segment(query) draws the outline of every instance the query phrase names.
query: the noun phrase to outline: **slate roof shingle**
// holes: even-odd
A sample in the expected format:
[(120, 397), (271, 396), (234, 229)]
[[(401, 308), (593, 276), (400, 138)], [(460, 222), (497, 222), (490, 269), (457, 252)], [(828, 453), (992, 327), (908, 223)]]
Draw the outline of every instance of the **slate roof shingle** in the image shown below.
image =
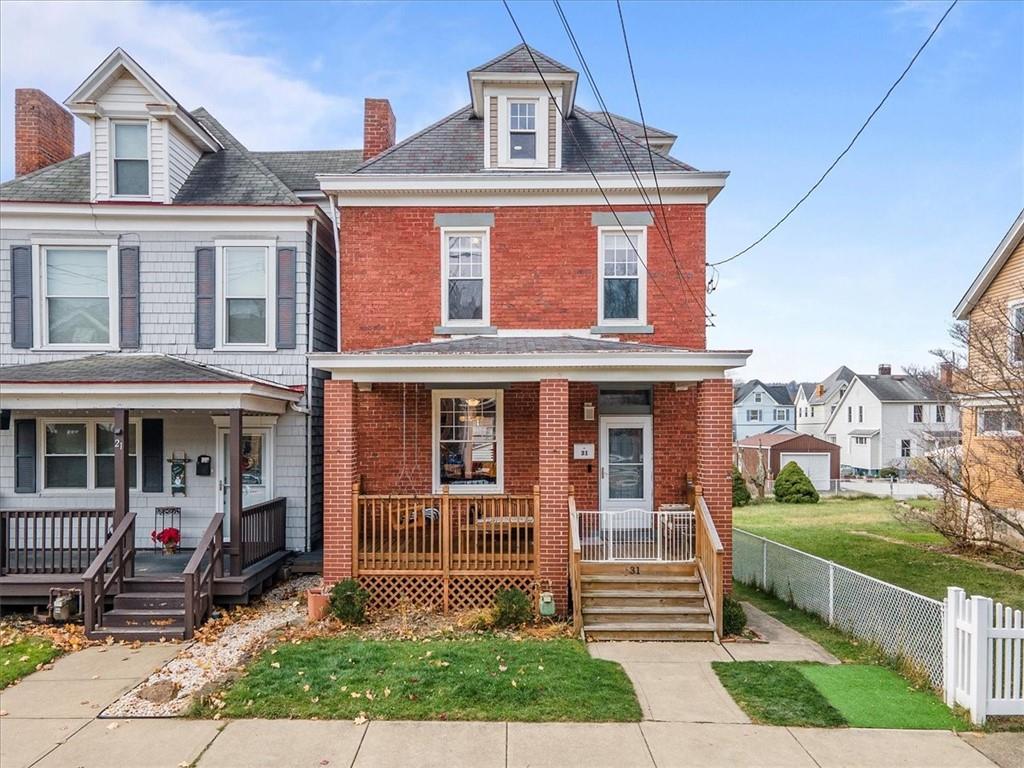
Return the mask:
[(533, 58), (525, 44), (520, 44), (489, 61), (469, 71), (472, 73), (481, 72), (535, 73), (538, 68), (544, 73), (570, 73), (575, 74), (575, 70), (532, 48)]
[(0, 184), (0, 200), (9, 201), (54, 202), (90, 202), (90, 153), (84, 153)]
[(389, 356), (397, 355), (444, 354), (580, 354), (600, 352), (647, 353), (676, 353), (693, 351), (676, 347), (570, 336), (530, 336), (526, 337), (478, 336), (435, 342), (428, 342), (355, 351), (350, 354)]
[(352, 170), (363, 162), (363, 154), (361, 149), (342, 149), (337, 150), (282, 151), (276, 152), (269, 151), (251, 152), (253, 156), (259, 160), (290, 189), (295, 192), (304, 191), (319, 191), (320, 187), (315, 174), (326, 173), (344, 173)]
[(936, 396), (925, 384), (922, 380), (907, 375), (860, 375), (858, 379), (882, 402), (924, 402), (935, 400)]
[(789, 390), (786, 384), (766, 384), (757, 379), (753, 379), (744, 383), (736, 390), (734, 402), (738, 402), (745, 398), (759, 386), (764, 389), (773, 400), (779, 405), (783, 405), (788, 406), (793, 404)]

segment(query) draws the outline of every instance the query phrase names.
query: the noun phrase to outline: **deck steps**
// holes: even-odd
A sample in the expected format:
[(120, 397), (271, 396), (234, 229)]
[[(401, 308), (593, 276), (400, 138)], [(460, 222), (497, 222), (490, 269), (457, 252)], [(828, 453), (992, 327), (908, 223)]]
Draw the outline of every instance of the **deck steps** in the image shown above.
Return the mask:
[(692, 563), (621, 563), (584, 563), (581, 568), (580, 583), (584, 634), (591, 640), (669, 641), (709, 641), (715, 639), (714, 627), (702, 583)]
[(102, 627), (87, 634), (92, 639), (107, 639), (135, 641), (181, 640), (185, 638), (185, 602), (184, 581), (180, 578), (133, 577), (125, 580), (122, 591), (114, 596), (112, 610), (103, 611)]

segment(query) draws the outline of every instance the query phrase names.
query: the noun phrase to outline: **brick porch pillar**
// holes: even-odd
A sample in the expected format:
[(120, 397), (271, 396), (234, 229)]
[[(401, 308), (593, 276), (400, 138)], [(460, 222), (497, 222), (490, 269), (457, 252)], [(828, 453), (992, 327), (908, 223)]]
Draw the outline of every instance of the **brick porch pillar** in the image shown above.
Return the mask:
[(732, 491), (731, 487), (733, 386), (731, 380), (723, 378), (702, 381), (698, 387), (697, 406), (697, 475), (699, 483), (703, 486), (703, 494), (725, 550), (724, 575), (724, 587), (726, 594), (732, 590)]
[(353, 484), (357, 478), (357, 450), (354, 412), (355, 388), (352, 381), (328, 379), (324, 383), (324, 470), (323, 529), (324, 552), (323, 571), (325, 583), (331, 584), (353, 576), (352, 545), (352, 502)]
[(539, 576), (545, 589), (549, 580), (558, 613), (564, 615), (568, 609), (568, 549), (569, 415), (568, 411), (569, 393), (568, 381), (563, 379), (544, 379), (539, 382), (539, 470), (540, 506)]

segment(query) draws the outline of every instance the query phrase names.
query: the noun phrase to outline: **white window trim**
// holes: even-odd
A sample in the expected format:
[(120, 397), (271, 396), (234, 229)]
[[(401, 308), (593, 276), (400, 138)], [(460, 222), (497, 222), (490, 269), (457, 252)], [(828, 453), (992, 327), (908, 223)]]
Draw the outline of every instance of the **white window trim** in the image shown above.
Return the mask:
[[(276, 287), (277, 283), (277, 240), (216, 240), (215, 244), (216, 258), (216, 346), (214, 351), (226, 352), (267, 351), (276, 351), (276, 329), (277, 307)], [(225, 247), (265, 247), (267, 252), (266, 289), (266, 344), (239, 343), (227, 342), (226, 301), (225, 290), (226, 276), (224, 251)]]
[[(910, 423), (920, 424), (926, 422), (926, 409), (924, 404), (911, 404), (909, 407), (909, 413)], [(919, 407), (921, 410), (921, 419), (917, 421), (914, 417), (915, 413), (915, 408)]]
[[(152, 121), (148, 119), (112, 118), (108, 122), (109, 162), (109, 194), (112, 199), (148, 201), (153, 198), (153, 170), (152, 147)], [(117, 124), (140, 124), (146, 126), (147, 195), (137, 195), (121, 194), (117, 192), (116, 165), (116, 128)]]
[(442, 486), (440, 479), (439, 452), (440, 434), (440, 399), (445, 398), (494, 398), (496, 402), (495, 412), (496, 430), (496, 455), (497, 469), (496, 486), (476, 485), (448, 485), (449, 493), (453, 495), (499, 495), (504, 493), (504, 455), (503, 440), (504, 434), (503, 397), (504, 391), (500, 389), (433, 389), (432, 394), (432, 481), (433, 493), (442, 493)]
[[(498, 100), (498, 167), (511, 168), (535, 168), (548, 169), (549, 144), (548, 125), (549, 107), (550, 98), (546, 92), (542, 93), (534, 89), (510, 89), (494, 94)], [(536, 157), (532, 160), (510, 158), (509, 102), (536, 101)]]
[(1017, 358), (1014, 353), (1014, 346), (1015, 330), (1013, 325), (1014, 315), (1016, 311), (1024, 306), (1024, 299), (1013, 299), (1008, 304), (1008, 312), (1007, 316), (1009, 323), (1007, 339), (1007, 358), (1010, 365), (1017, 366), (1024, 366), (1024, 357)]
[[(490, 327), (490, 227), (440, 227), (440, 248), (441, 262), (440, 271), (441, 325), (448, 327)], [(448, 319), (448, 294), (449, 268), (448, 237), (466, 235), (481, 236), (482, 242), (482, 315), (480, 320)]]
[[(33, 348), (37, 350), (70, 351), (118, 351), (120, 343), (120, 290), (119, 279), (118, 242), (116, 238), (55, 238), (32, 238), (34, 287), (33, 294)], [(107, 343), (94, 344), (76, 343), (49, 343), (48, 335), (47, 277), (45, 267), (45, 252), (47, 248), (107, 249), (107, 256), (109, 339)]]
[[(264, 486), (267, 490), (267, 500), (274, 499), (274, 465), (276, 426), (277, 417), (263, 417), (247, 416), (243, 418), (242, 435), (260, 434), (263, 438), (264, 448)], [(224, 438), (230, 434), (230, 425), (224, 425), (220, 418), (215, 416), (215, 449), (214, 456), (216, 488), (216, 497), (219, 504), (223, 502), (224, 487), (229, 483), (222, 456)]]
[(746, 414), (747, 419), (746, 419), (748, 423), (762, 423), (762, 419), (761, 417), (762, 413), (761, 409), (747, 409)]
[(788, 410), (784, 408), (778, 408), (774, 410), (774, 421), (788, 421)]
[[(80, 417), (70, 416), (42, 418), (38, 420), (39, 427), (37, 437), (37, 460), (36, 475), (39, 480), (39, 488), (38, 495), (54, 496), (69, 495), (91, 495), (115, 492), (113, 487), (96, 487), (95, 467), (98, 424), (113, 424), (113, 417)], [(47, 455), (45, 451), (46, 428), (47, 424), (79, 424), (86, 424), (87, 487), (83, 488), (49, 488), (46, 484), (45, 461)], [(140, 490), (142, 479), (142, 428), (141, 419), (129, 419), (129, 424), (134, 425), (136, 433), (136, 486), (129, 486), (129, 491), (136, 492)]]
[[(609, 226), (607, 227), (598, 227), (597, 281), (598, 325), (611, 326), (647, 326), (647, 227), (629, 227)], [(638, 315), (637, 319), (606, 318), (604, 308), (604, 238), (606, 234), (625, 234), (637, 234), (638, 272)]]

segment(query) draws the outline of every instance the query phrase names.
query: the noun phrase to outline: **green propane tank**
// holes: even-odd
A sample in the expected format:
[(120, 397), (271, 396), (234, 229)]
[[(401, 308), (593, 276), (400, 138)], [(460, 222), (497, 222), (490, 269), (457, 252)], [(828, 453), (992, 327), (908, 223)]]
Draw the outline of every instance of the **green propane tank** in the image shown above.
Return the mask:
[(549, 591), (545, 591), (540, 594), (539, 605), (539, 611), (541, 616), (546, 617), (551, 617), (555, 615), (556, 607), (553, 594)]

